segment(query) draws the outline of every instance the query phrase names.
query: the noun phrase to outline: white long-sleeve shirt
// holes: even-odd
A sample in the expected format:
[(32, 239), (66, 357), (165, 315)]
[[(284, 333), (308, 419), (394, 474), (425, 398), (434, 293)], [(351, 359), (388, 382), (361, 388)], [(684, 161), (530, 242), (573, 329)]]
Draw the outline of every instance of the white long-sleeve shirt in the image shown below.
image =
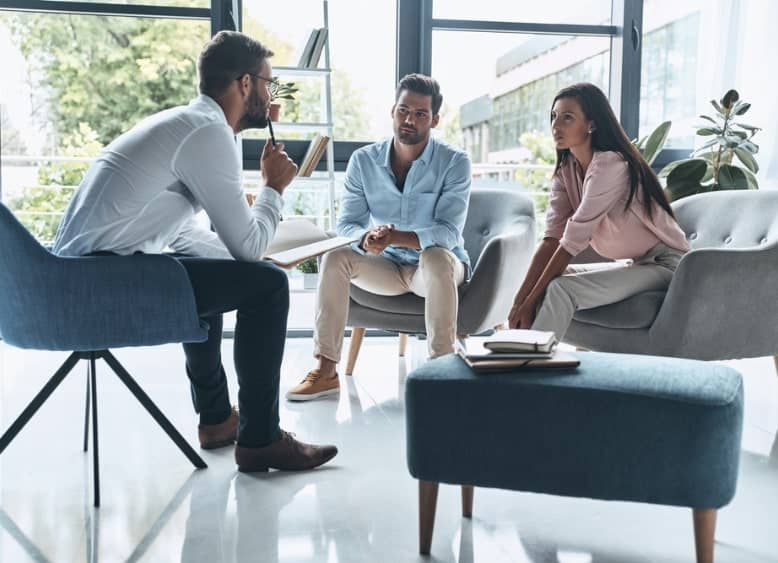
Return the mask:
[[(252, 208), (247, 205), (241, 183), (242, 161), (233, 132), (220, 106), (210, 97), (202, 95), (185, 106), (168, 109), (147, 118), (108, 145), (89, 169), (74, 196), (60, 225), (54, 244), (54, 253), (66, 256), (79, 256), (98, 251), (109, 251), (124, 255), (136, 252), (161, 253), (167, 246), (177, 253), (215, 258), (232, 258), (243, 261), (261, 260), (277, 228), (282, 207), (282, 198), (274, 189), (263, 187)], [(206, 212), (216, 232), (198, 226), (193, 216), (201, 210)]]

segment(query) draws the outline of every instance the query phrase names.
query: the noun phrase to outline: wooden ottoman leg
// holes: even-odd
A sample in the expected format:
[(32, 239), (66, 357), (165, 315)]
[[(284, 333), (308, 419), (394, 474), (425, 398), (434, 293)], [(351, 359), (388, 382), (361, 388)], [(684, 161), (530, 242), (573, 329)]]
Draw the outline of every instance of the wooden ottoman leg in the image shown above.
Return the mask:
[(353, 327), (351, 334), (351, 339), (345, 375), (352, 376), (355, 365), (362, 343), (365, 332), (365, 327)]
[(717, 509), (693, 509), (693, 515), (695, 542), (696, 558), (697, 563), (713, 563), (714, 557), (714, 541)]
[(778, 355), (774, 355), (773, 357), (776, 370), (777, 375), (778, 373)]
[(472, 514), (474, 491), (474, 487), (470, 485), (461, 485), (462, 503), (462, 516), (467, 518), (471, 518)]
[(429, 555), (432, 541), (436, 508), (436, 504), (438, 491), (438, 483), (419, 480), (419, 552), (423, 555)]
[(402, 332), (399, 336), (399, 357), (405, 357), (408, 339), (408, 334)]

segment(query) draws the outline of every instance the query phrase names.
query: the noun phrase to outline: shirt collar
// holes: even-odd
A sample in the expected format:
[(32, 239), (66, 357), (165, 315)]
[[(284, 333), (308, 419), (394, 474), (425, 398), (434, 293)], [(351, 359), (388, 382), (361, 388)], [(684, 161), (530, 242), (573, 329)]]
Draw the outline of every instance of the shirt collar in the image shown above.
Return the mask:
[(205, 94), (201, 94), (191, 102), (192, 104), (201, 103), (216, 111), (223, 119), (225, 124), (230, 125), (227, 121), (226, 116), (223, 109), (214, 99), (209, 96)]
[[(394, 138), (390, 138), (384, 142), (384, 143), (379, 154), (379, 162), (382, 162), (384, 167), (391, 170), (391, 149)], [(433, 146), (435, 142), (434, 138), (431, 135), (423, 151), (416, 160), (421, 162), (426, 165), (430, 162), (434, 148)]]

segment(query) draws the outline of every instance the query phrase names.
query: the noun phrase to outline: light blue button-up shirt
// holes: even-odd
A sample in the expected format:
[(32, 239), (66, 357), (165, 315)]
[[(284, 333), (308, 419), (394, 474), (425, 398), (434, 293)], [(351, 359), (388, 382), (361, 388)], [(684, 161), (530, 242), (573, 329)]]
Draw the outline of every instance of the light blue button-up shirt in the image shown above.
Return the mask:
[[(422, 250), (432, 246), (450, 249), (469, 268), (470, 264), (462, 236), (468, 206), (471, 181), (471, 166), (468, 156), (463, 152), (431, 137), (423, 152), (412, 164), (406, 178), (403, 192), (397, 186), (390, 159), (392, 138), (359, 149), (352, 154), (346, 171), (345, 188), (337, 229), (338, 235), (360, 237), (370, 230), (370, 224), (393, 224), (397, 230), (416, 232)], [(382, 255), (399, 264), (418, 265), (420, 251), (404, 247), (388, 246)], [(356, 242), (352, 247), (358, 252), (365, 253)]]

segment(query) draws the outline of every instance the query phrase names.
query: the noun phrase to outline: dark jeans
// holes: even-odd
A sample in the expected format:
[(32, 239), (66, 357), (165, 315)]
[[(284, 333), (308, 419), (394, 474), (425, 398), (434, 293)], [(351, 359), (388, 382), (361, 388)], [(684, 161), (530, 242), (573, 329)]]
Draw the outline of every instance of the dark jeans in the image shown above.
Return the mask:
[(237, 309), (237, 317), (234, 340), (234, 361), (239, 387), (238, 398), (240, 421), (237, 444), (248, 447), (262, 447), (274, 441), (280, 436), (278, 408), (280, 369), (284, 350), (289, 304), (288, 278), (283, 271), (272, 265), (262, 262), (257, 263), (187, 257), (176, 257), (186, 270), (193, 287), (199, 315), (210, 327), (207, 342), (183, 344), (186, 357), (186, 370), (189, 377), (195, 410), (200, 414), (200, 424), (214, 424), (224, 421), (229, 415), (231, 406), (226, 378), (221, 358), (223, 313)]

